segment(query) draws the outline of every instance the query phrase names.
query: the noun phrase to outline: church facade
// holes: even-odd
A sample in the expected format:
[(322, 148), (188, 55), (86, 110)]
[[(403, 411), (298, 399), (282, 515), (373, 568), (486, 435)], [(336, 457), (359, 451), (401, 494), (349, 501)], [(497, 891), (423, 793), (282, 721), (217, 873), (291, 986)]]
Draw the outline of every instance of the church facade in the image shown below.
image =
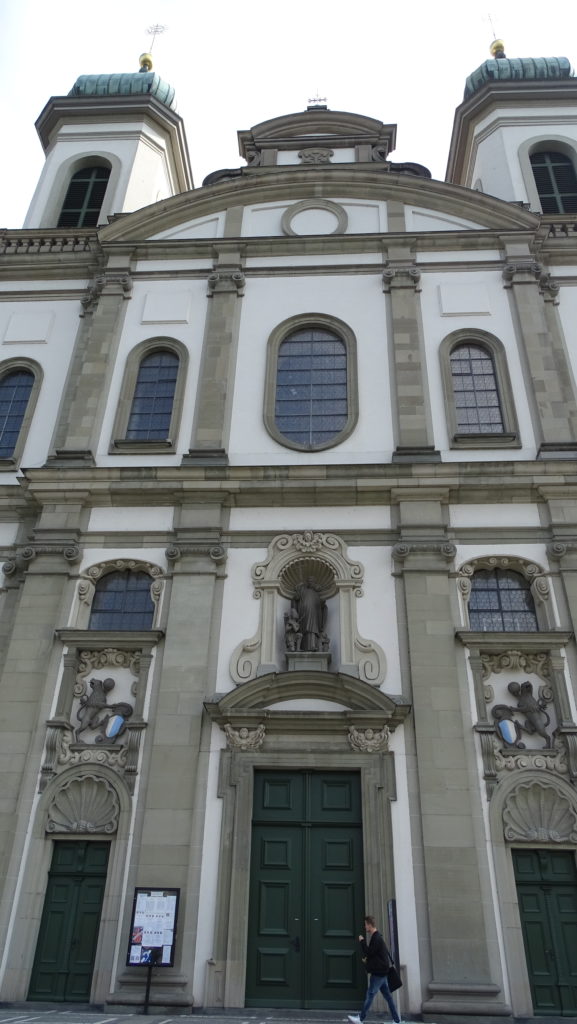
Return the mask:
[(171, 90), (145, 59), (138, 74), (81, 77), (69, 96), (50, 99), (36, 124), (47, 158), (24, 228), (0, 233), (0, 543), (3, 565), (0, 611), (0, 885), (0, 999), (141, 1008), (148, 975), (153, 1009), (246, 1007), (357, 1010), (365, 981), (356, 941), (365, 913), (375, 914), (403, 973), (402, 1016), (577, 1014), (577, 364), (577, 83), (566, 59), (511, 60), (498, 48), (471, 76), (456, 116), (445, 182), (435, 181), (421, 164), (393, 162), (397, 126), (318, 104), (238, 132), (243, 167), (216, 171), (194, 190), (183, 126)]

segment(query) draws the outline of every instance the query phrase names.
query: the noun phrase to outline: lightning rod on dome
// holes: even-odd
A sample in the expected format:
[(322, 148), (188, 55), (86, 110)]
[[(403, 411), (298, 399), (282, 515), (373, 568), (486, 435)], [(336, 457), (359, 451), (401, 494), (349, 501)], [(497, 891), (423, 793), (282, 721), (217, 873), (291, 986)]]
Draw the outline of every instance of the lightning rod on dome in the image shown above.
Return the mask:
[(497, 38), (491, 15), (488, 12), (487, 17), (493, 36), (493, 42), (491, 43), (490, 50), (491, 55), (496, 59), (502, 59), (506, 57), (503, 40)]
[(160, 24), (155, 24), (148, 27), (146, 31), (148, 35), (152, 35), (152, 41), (150, 46), (150, 50), (152, 51), (156, 37), (165, 32), (168, 26)]

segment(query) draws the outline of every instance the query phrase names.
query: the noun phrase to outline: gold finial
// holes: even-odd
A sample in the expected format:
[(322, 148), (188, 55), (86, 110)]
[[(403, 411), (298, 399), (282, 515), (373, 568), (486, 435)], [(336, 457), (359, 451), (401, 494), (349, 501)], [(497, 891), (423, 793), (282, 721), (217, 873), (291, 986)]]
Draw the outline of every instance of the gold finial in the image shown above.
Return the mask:
[(152, 70), (153, 66), (152, 55), (149, 53), (142, 53), (139, 58), (140, 71), (144, 72), (148, 72)]
[(499, 39), (494, 39), (490, 47), (490, 52), (493, 57), (497, 59), (505, 58), (504, 41)]

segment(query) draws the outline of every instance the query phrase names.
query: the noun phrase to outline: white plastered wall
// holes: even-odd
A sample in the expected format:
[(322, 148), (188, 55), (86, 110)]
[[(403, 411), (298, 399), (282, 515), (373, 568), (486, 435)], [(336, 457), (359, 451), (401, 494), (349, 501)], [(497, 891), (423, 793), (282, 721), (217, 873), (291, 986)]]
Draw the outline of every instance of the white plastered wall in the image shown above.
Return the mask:
[(188, 371), (184, 389), (183, 404), (176, 454), (149, 456), (150, 464), (179, 465), (182, 455), (190, 449), (193, 417), (207, 309), (206, 281), (181, 278), (172, 280), (136, 282), (127, 310), (121, 339), (109, 389), (107, 406), (96, 455), (98, 465), (141, 465), (145, 456), (109, 455), (109, 448), (128, 355), (135, 346), (148, 339), (169, 338), (178, 340), (187, 348), (189, 355)]
[[(324, 275), (254, 279), (248, 283), (242, 309), (229, 456), (231, 464), (258, 464), (264, 461), (273, 464), (323, 465), (329, 463), (371, 463), (389, 460), (393, 446), (386, 313), (385, 303), (379, 274)], [(345, 441), (335, 447), (318, 452), (296, 452), (274, 441), (264, 427), (263, 411), (268, 340), (273, 329), (289, 317), (317, 313), (336, 317), (347, 323), (356, 336), (358, 369), (359, 418), (355, 430)]]
[[(464, 267), (463, 272), (453, 271), (423, 274), (420, 283), (422, 290), (421, 298), (429, 388), (436, 447), (440, 450), (444, 461), (462, 461), (465, 456), (470, 461), (531, 459), (535, 457), (536, 446), (525, 392), (516, 336), (508, 301), (508, 292), (504, 289), (500, 273), (496, 271), (468, 270)], [(451, 449), (450, 444), (439, 353), (441, 343), (445, 337), (455, 331), (473, 328), (490, 333), (500, 340), (505, 349), (509, 373), (511, 379), (522, 449)], [(472, 308), (470, 298), (473, 293), (477, 295), (474, 311), (468, 312)], [(463, 297), (459, 305), (459, 293)]]
[[(13, 359), (24, 358), (32, 360), (42, 366), (43, 378), (30, 427), (20, 462), (21, 467), (32, 468), (44, 465), (49, 452), (60, 402), (63, 384), (66, 378), (79, 327), (80, 301), (73, 299), (36, 300), (32, 302), (27, 297), (20, 301), (10, 301), (0, 302), (0, 364)], [(67, 282), (53, 282), (53, 288), (67, 288)], [(23, 292), (32, 291), (27, 284), (21, 284)], [(86, 282), (75, 282), (82, 289)], [(13, 289), (19, 285), (12, 283)]]
[[(387, 232), (387, 217), (386, 202), (382, 201), (371, 202), (344, 198), (331, 198), (330, 202), (343, 208), (347, 216), (346, 234)], [(284, 234), (281, 223), (283, 213), (299, 203), (283, 202), (259, 204), (245, 209), (243, 218), (242, 233), (243, 237), (262, 236), (276, 236)], [(310, 199), (310, 210), (298, 214), (298, 228), (296, 220), (294, 228), (299, 235), (315, 235), (324, 233), (319, 227), (317, 214), (321, 211), (314, 206), (314, 199)]]

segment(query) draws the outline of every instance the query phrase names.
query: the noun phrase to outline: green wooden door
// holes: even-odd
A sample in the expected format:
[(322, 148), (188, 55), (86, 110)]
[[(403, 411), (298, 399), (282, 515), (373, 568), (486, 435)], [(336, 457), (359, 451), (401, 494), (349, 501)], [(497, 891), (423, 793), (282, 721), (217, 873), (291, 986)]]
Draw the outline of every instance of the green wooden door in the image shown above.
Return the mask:
[(109, 842), (55, 842), (29, 992), (29, 999), (34, 1000), (73, 1002), (89, 1002), (109, 851)]
[(340, 1009), (358, 1004), (366, 987), (366, 976), (360, 960), (357, 937), (362, 927), (364, 906), (362, 835), (359, 775), (354, 773), (290, 772), (258, 772), (255, 777), (247, 963), (246, 1006)]
[(577, 869), (573, 851), (514, 850), (513, 854), (520, 912), (529, 976), (535, 1013), (546, 1015), (577, 1016)]

